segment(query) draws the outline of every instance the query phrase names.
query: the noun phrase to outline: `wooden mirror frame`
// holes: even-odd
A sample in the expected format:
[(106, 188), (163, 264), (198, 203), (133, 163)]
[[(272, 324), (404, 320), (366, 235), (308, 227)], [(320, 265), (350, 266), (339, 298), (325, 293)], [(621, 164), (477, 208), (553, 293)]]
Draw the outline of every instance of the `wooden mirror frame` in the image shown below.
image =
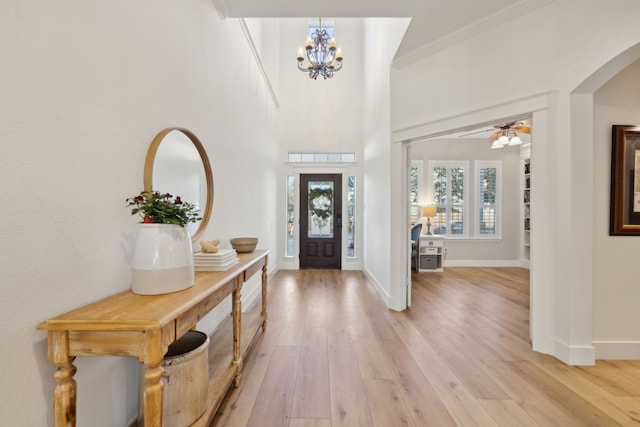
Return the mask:
[(202, 219), (197, 229), (191, 237), (192, 242), (195, 242), (205, 230), (210, 218), (213, 207), (214, 189), (214, 182), (210, 162), (203, 145), (195, 135), (187, 129), (178, 127), (171, 127), (163, 130), (157, 134), (150, 145), (145, 159), (144, 172), (144, 189), (149, 190), (152, 188), (154, 163), (156, 155), (161, 143), (168, 134), (173, 131), (179, 131), (189, 138), (197, 150), (200, 156), (204, 170), (207, 189), (206, 201), (202, 213)]

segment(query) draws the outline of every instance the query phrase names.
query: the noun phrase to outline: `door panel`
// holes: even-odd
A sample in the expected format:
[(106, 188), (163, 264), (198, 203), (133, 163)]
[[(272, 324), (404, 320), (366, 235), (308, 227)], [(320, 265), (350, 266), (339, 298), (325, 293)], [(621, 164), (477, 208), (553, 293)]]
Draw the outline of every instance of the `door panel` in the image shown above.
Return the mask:
[(341, 190), (341, 174), (301, 174), (300, 197), (300, 269), (314, 268), (331, 269), (341, 269), (341, 244), (342, 212), (341, 203), (342, 199)]

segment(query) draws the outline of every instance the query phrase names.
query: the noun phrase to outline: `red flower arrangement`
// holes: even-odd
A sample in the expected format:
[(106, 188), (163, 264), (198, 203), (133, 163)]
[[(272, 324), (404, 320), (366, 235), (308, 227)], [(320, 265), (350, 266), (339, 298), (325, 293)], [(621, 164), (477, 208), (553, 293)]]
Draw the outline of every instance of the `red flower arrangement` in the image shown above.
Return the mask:
[(193, 204), (182, 201), (180, 196), (174, 196), (169, 193), (162, 193), (149, 190), (144, 190), (138, 195), (132, 198), (126, 198), (127, 206), (132, 208), (131, 214), (134, 215), (138, 214), (142, 219), (142, 223), (176, 224), (183, 227), (190, 222), (194, 223), (202, 219), (199, 215), (199, 212)]

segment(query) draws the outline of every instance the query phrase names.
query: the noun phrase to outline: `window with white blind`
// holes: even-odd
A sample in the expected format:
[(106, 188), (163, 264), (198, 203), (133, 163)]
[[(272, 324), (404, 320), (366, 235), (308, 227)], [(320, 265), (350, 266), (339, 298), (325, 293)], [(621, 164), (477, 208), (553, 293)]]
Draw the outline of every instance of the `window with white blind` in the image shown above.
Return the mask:
[(412, 224), (416, 223), (421, 216), (420, 205), (419, 205), (421, 190), (421, 185), (423, 178), (423, 160), (411, 160), (409, 179), (410, 215), (410, 220)]
[(475, 161), (475, 176), (476, 186), (475, 197), (476, 201), (475, 206), (474, 224), (476, 238), (500, 238), (501, 234), (501, 173), (502, 165), (501, 161)]
[(431, 219), (431, 232), (435, 234), (451, 237), (463, 238), (468, 236), (468, 206), (469, 202), (468, 195), (468, 177), (469, 163), (465, 161), (429, 161), (429, 177), (432, 189), (433, 201), (437, 209), (436, 216)]
[(502, 213), (501, 208), (502, 180), (502, 161), (474, 161), (472, 172), (468, 161), (430, 161), (428, 174), (430, 187), (437, 210), (436, 216), (431, 221), (433, 234), (442, 235), (452, 238), (464, 238), (497, 239), (501, 238)]

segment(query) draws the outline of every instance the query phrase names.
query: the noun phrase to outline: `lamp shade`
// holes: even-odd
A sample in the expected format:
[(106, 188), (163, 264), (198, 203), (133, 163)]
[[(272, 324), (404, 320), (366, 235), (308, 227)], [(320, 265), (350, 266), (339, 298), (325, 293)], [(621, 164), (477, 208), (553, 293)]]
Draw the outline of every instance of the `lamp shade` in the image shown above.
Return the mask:
[(430, 218), (435, 216), (437, 212), (437, 207), (434, 205), (430, 205), (426, 206), (422, 206), (422, 216)]

